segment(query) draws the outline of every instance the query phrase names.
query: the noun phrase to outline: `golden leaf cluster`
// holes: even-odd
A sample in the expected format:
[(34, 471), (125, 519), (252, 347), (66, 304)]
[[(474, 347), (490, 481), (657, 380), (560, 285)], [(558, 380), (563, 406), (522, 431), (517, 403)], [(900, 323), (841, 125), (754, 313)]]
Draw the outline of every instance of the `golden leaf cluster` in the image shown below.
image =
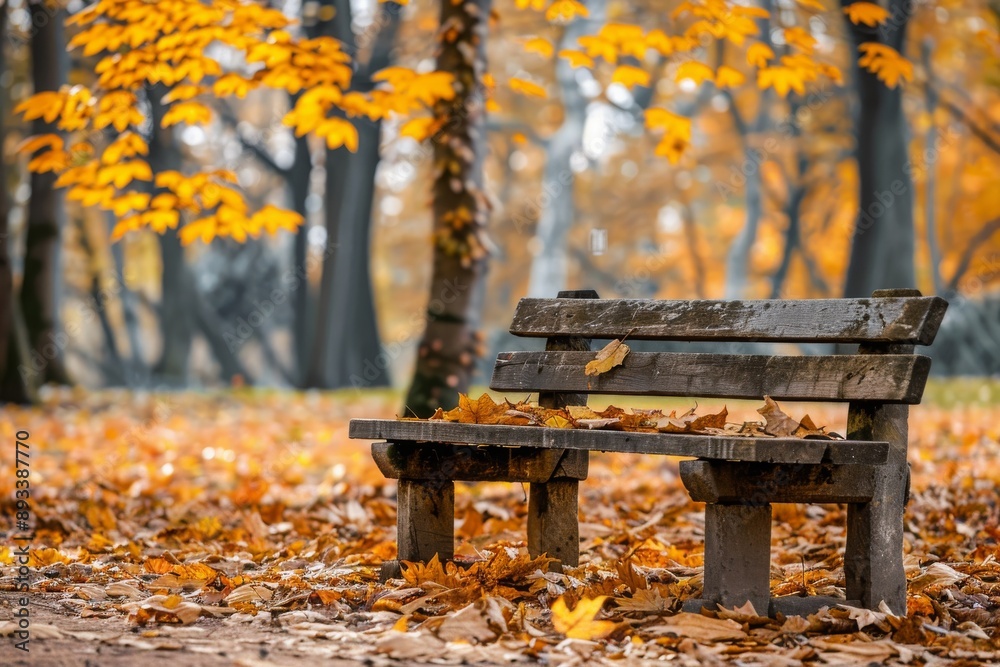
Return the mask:
[[(205, 214), (185, 224), (180, 235), (184, 243), (224, 236), (240, 241), (263, 232), (297, 228), (302, 222), (300, 214), (268, 206), (252, 214), (230, 178), (219, 180), (219, 172), (205, 172), (182, 178), (155, 178), (145, 157), (149, 152), (144, 129), (153, 120), (148, 102), (167, 105), (158, 121), (161, 127), (212, 124), (214, 115), (205, 96), (242, 98), (260, 86), (301, 94), (283, 121), (299, 136), (314, 132), (331, 148), (357, 149), (358, 133), (349, 117), (362, 116), (377, 120), (393, 114), (405, 115), (454, 96), (451, 75), (439, 72), (419, 73), (395, 67), (375, 75), (380, 85), (368, 94), (350, 90), (352, 72), (350, 58), (338, 40), (326, 36), (300, 40), (289, 31), (290, 20), (279, 10), (248, 0), (166, 0), (154, 3), (137, 0), (102, 0), (73, 15), (66, 23), (78, 28), (68, 47), (96, 60), (94, 84), (40, 92), (19, 103), (15, 109), (26, 120), (42, 119), (57, 131), (82, 136), (70, 146), (57, 134), (31, 138), (20, 150), (34, 154), (28, 166), (32, 171), (59, 173), (58, 186), (69, 188), (68, 199), (125, 215), (112, 233), (116, 239), (133, 230), (150, 229), (159, 232), (179, 226), (182, 211)], [(241, 54), (247, 65), (243, 71), (226, 71), (217, 54)], [(118, 134), (109, 144), (101, 134), (110, 127)], [(148, 100), (157, 91), (162, 91), (161, 100)]]

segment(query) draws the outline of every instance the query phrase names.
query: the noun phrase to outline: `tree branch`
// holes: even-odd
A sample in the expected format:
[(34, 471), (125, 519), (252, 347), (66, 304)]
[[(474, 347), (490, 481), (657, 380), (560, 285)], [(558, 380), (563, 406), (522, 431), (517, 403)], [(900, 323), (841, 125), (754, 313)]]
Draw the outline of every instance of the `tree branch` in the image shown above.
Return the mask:
[(1000, 231), (1000, 217), (997, 217), (985, 224), (971, 239), (963, 252), (958, 265), (951, 279), (948, 284), (948, 293), (953, 294), (957, 292), (958, 288), (958, 284), (968, 269), (976, 250), (994, 234)]
[(228, 105), (221, 101), (215, 105), (219, 116), (228, 127), (233, 130), (242, 147), (251, 154), (266, 167), (277, 175), (286, 180), (291, 180), (291, 171), (280, 166), (263, 146), (258, 142), (250, 140), (243, 136), (238, 127), (239, 122)]

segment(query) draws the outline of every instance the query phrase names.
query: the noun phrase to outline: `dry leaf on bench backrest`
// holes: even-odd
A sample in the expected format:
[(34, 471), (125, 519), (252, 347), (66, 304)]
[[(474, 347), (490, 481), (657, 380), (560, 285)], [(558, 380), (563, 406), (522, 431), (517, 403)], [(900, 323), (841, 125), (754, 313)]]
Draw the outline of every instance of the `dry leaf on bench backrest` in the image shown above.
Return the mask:
[(631, 349), (621, 341), (616, 338), (598, 352), (596, 358), (588, 363), (585, 368), (585, 375), (599, 375), (608, 372), (613, 368), (622, 364), (623, 360)]

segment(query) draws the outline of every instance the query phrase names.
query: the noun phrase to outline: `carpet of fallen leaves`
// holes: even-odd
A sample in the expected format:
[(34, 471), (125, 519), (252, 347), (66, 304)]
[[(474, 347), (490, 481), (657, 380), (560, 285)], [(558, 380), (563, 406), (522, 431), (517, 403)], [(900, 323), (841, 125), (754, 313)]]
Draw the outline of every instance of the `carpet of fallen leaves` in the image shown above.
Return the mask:
[[(135, 664), (146, 651), (171, 649), (174, 665), (320, 664), (321, 660), (458, 664), (542, 661), (557, 665), (668, 660), (689, 665), (910, 664), (1000, 664), (1000, 406), (1000, 384), (983, 384), (986, 402), (947, 405), (932, 400), (913, 410), (910, 422), (913, 495), (906, 514), (907, 618), (837, 607), (806, 617), (763, 619), (744, 609), (705, 614), (678, 613), (682, 600), (699, 595), (702, 560), (702, 507), (689, 501), (678, 478), (676, 460), (652, 456), (592, 455), (591, 477), (581, 485), (581, 566), (563, 573), (549, 572), (547, 560), (527, 557), (524, 539), (526, 492), (519, 484), (459, 485), (456, 500), (457, 555), (464, 567), (435, 563), (406, 568), (403, 579), (378, 583), (379, 564), (395, 556), (395, 484), (382, 479), (363, 444), (346, 438), (350, 417), (393, 417), (400, 397), (387, 393), (302, 394), (238, 391), (208, 394), (57, 393), (36, 409), (6, 408), (0, 414), (4, 452), (0, 486), (0, 636), (0, 657), (13, 656), (14, 559), (12, 550), (15, 432), (30, 432), (32, 508), (37, 531), (31, 554), (32, 588), (32, 664), (86, 664), (71, 660), (100, 655), (93, 664)], [(843, 595), (844, 507), (835, 505), (775, 505), (772, 553), (772, 594)], [(807, 406), (814, 420), (842, 433), (846, 414), (841, 406)], [(728, 402), (729, 415), (753, 420), (759, 403)], [(686, 410), (690, 403), (666, 402), (631, 405)], [(720, 402), (701, 404), (701, 413), (721, 411)]]

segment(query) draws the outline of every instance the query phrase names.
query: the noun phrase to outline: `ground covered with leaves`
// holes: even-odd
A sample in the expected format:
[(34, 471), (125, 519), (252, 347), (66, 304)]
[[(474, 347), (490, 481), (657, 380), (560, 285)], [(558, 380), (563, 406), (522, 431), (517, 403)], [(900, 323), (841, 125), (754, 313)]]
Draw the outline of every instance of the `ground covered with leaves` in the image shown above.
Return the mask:
[[(400, 397), (385, 393), (57, 394), (37, 409), (6, 408), (0, 415), (5, 462), (0, 480), (0, 527), (9, 539), (15, 527), (13, 456), (17, 431), (30, 433), (32, 513), (37, 532), (31, 554), (31, 653), (14, 650), (15, 568), (12, 541), (0, 541), (0, 656), (4, 664), (137, 664), (154, 650), (180, 665), (237, 665), (390, 663), (477, 664), (538, 661), (559, 665), (670, 660), (680, 664), (863, 664), (1000, 664), (1000, 384), (936, 384), (910, 418), (914, 492), (906, 516), (908, 617), (836, 607), (805, 618), (759, 618), (748, 609), (696, 614), (678, 612), (682, 602), (700, 591), (703, 542), (702, 506), (690, 502), (678, 478), (676, 460), (652, 456), (592, 455), (591, 477), (581, 484), (581, 567), (557, 574), (545, 559), (529, 559), (525, 546), (526, 489), (512, 484), (459, 485), (456, 499), (457, 565), (433, 563), (406, 568), (402, 579), (378, 583), (379, 564), (395, 556), (395, 483), (384, 480), (371, 462), (366, 444), (346, 439), (350, 417), (392, 417)], [(772, 594), (843, 595), (844, 507), (835, 505), (775, 505), (772, 553)], [(807, 406), (813, 420), (843, 433), (844, 408)], [(729, 402), (730, 420), (756, 420), (758, 404)], [(632, 405), (684, 412), (693, 405), (678, 400)], [(698, 413), (718, 413), (724, 404), (705, 403)], [(804, 406), (788, 405), (790, 413), (802, 415)]]

